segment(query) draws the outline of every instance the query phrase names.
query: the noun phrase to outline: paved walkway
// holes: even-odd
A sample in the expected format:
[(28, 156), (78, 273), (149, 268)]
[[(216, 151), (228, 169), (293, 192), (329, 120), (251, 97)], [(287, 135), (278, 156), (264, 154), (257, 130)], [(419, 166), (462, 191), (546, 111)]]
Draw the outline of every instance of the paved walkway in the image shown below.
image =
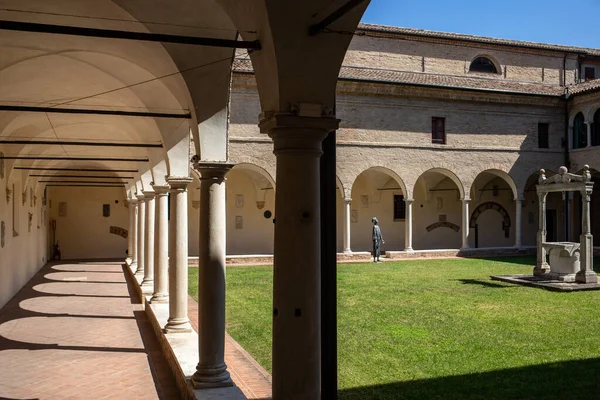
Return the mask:
[(160, 399), (164, 400), (180, 398), (173, 378), (159, 349), (158, 343), (141, 305), (133, 303), (121, 263), (112, 262), (82, 263), (63, 262), (46, 265), (0, 312), (0, 398), (17, 399)]

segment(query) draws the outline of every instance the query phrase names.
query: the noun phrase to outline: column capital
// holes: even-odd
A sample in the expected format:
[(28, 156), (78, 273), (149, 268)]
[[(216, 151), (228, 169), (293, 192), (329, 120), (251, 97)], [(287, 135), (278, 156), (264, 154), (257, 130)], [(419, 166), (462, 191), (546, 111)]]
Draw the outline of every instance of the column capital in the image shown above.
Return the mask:
[(170, 176), (166, 179), (172, 191), (173, 190), (183, 190), (187, 189), (188, 185), (193, 182), (193, 178), (189, 177), (180, 177)]
[(403, 199), (403, 201), (407, 204), (413, 203), (414, 201), (414, 199)]
[(136, 205), (138, 203), (138, 199), (136, 198), (131, 198), (133, 199), (128, 199), (127, 202), (133, 205)]
[(154, 198), (156, 194), (155, 191), (149, 191), (145, 190), (141, 193), (143, 193), (145, 199), (150, 199)]
[(137, 200), (141, 202), (144, 201), (145, 197), (146, 196), (142, 193), (138, 194), (136, 194)]
[(236, 165), (232, 163), (214, 163), (198, 161), (193, 163), (193, 168), (200, 173), (200, 180), (215, 179), (220, 180), (224, 180), (226, 174)]
[(347, 204), (351, 203), (352, 202), (352, 198), (344, 198), (344, 202)]
[(468, 203), (472, 200), (469, 198), (461, 198), (461, 201), (464, 203)]
[(165, 195), (169, 192), (170, 188), (170, 186), (168, 185), (152, 185), (156, 196)]
[(311, 155), (318, 157), (322, 154), (322, 142), (329, 132), (336, 130), (338, 128), (340, 120), (332, 117), (308, 117), (287, 113), (275, 113), (265, 118), (259, 122), (259, 126), (262, 133), (266, 133), (274, 140), (274, 153), (276, 156), (280, 154)]

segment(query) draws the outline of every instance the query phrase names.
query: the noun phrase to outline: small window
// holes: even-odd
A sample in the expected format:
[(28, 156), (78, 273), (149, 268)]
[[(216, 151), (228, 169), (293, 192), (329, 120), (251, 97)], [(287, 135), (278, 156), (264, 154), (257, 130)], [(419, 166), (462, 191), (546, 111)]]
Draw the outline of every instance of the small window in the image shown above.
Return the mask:
[(596, 79), (596, 68), (591, 66), (589, 66), (584, 67), (584, 74), (583, 79), (586, 81)]
[(471, 72), (496, 73), (498, 73), (497, 69), (494, 63), (489, 59), (485, 57), (479, 57), (472, 61), (469, 70)]
[(539, 123), (538, 126), (538, 147), (541, 148), (549, 148), (549, 124), (547, 123)]
[(110, 217), (110, 204), (103, 204), (103, 217)]
[(441, 117), (432, 117), (432, 143), (441, 144), (446, 144), (445, 123), (445, 118)]
[(405, 204), (403, 195), (395, 195), (393, 196), (394, 206), (394, 220), (405, 220), (406, 216), (406, 204)]

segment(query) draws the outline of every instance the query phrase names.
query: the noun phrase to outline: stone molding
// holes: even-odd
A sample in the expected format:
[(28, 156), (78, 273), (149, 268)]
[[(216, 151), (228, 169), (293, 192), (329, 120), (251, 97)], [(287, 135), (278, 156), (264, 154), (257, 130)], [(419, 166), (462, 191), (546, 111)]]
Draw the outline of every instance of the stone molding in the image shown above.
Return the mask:
[(166, 179), (171, 191), (183, 190), (187, 190), (187, 187), (193, 182), (193, 178), (189, 177), (176, 177), (172, 176), (174, 177), (167, 177), (167, 179)]
[(209, 180), (217, 180), (222, 181), (226, 180), (225, 175), (236, 165), (233, 163), (215, 163), (207, 162), (197, 161), (192, 164), (194, 169), (199, 172), (200, 176), (200, 181)]
[(156, 196), (165, 195), (170, 191), (170, 186), (168, 185), (152, 185), (153, 188), (156, 195)]

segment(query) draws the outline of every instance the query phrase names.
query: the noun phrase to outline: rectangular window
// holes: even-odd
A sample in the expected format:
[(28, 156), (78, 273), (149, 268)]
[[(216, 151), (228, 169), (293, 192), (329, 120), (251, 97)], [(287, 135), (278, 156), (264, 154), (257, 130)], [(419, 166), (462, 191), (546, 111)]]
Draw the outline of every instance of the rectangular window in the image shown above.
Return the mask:
[(110, 204), (103, 204), (103, 217), (110, 217)]
[(549, 124), (547, 123), (538, 123), (538, 147), (541, 148), (549, 148)]
[(446, 144), (445, 122), (445, 118), (441, 117), (432, 117), (432, 143), (441, 144)]
[(406, 216), (406, 204), (405, 204), (403, 195), (395, 195), (393, 196), (394, 206), (394, 220), (405, 220)]
[(596, 69), (593, 67), (585, 67), (584, 70), (584, 77), (585, 81), (596, 79)]

